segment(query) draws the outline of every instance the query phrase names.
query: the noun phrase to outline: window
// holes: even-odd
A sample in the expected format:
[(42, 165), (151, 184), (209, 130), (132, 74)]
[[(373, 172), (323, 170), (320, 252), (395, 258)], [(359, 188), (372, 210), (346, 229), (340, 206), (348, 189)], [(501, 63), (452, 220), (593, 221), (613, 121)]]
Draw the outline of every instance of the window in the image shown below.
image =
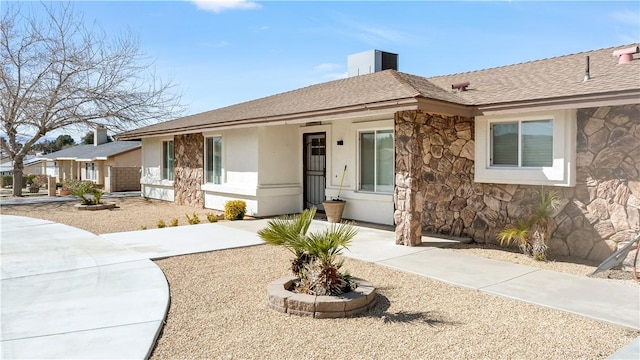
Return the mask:
[(222, 136), (216, 136), (212, 137), (206, 137), (206, 182), (216, 184), (222, 184)]
[(547, 167), (552, 166), (553, 160), (553, 120), (547, 120), (522, 121), (514, 122), (499, 122), (491, 123), (490, 127), (491, 133), (491, 166), (524, 167)]
[(85, 169), (86, 179), (96, 181), (97, 179), (97, 174), (94, 163), (85, 163)]
[(375, 131), (364, 131), (360, 133), (360, 190), (364, 191), (379, 192), (393, 192), (394, 168), (394, 145), (393, 130), (379, 130)]
[(174, 141), (162, 141), (162, 179), (172, 181), (174, 180)]
[(566, 186), (574, 186), (576, 175), (576, 149), (577, 129), (576, 110), (551, 110), (518, 114), (505, 114), (478, 116), (475, 119), (475, 169), (474, 180), (479, 183)]

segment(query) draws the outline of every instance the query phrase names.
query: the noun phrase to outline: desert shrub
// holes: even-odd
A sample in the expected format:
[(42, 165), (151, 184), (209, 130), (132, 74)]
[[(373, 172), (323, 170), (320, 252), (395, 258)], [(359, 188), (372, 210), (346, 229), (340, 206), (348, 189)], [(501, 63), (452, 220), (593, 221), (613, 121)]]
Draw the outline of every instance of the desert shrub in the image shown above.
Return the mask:
[(225, 211), (224, 216), (226, 220), (242, 220), (246, 212), (246, 202), (242, 200), (233, 200), (225, 202)]
[(143, 226), (140, 227), (140, 230), (147, 230), (147, 227), (143, 225)]
[(185, 214), (187, 218), (189, 224), (193, 225), (195, 224), (199, 224), (200, 222), (200, 220), (197, 214), (194, 212), (191, 218), (188, 214)]
[(179, 223), (179, 222), (178, 218), (173, 218), (170, 223), (169, 226), (172, 227), (177, 227)]
[(216, 214), (209, 212), (210, 213), (206, 213), (207, 220), (211, 223), (214, 223), (218, 221), (218, 216)]
[(166, 226), (166, 225), (163, 219), (159, 219), (161, 220), (158, 220), (157, 224), (157, 228), (165, 228)]
[(517, 243), (523, 253), (532, 257), (536, 260), (543, 261), (547, 258), (548, 245), (547, 244), (550, 238), (553, 226), (553, 216), (560, 204), (560, 197), (556, 191), (545, 192), (543, 187), (537, 191), (537, 201), (533, 213), (525, 221), (520, 221), (513, 225), (506, 227), (497, 235), (501, 245), (509, 245), (514, 242)]

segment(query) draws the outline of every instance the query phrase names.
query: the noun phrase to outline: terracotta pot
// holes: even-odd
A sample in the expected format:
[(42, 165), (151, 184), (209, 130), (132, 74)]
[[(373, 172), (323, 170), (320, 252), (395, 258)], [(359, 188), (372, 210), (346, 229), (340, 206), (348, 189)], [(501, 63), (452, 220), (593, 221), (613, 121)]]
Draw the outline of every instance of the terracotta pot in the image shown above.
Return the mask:
[(59, 195), (61, 196), (65, 196), (70, 195), (70, 190), (68, 189), (61, 189), (63, 188), (59, 189)]
[(323, 205), (327, 218), (328, 222), (333, 223), (338, 223), (342, 221), (342, 215), (347, 201), (341, 200), (332, 200), (330, 201), (323, 201)]

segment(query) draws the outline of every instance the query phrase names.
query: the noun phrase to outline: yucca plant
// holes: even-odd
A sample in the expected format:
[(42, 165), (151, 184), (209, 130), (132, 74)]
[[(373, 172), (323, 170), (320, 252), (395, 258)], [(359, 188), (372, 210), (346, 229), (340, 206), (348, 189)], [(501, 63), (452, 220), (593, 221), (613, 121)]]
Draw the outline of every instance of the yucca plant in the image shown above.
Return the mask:
[(506, 228), (499, 233), (498, 237), (500, 241), (501, 245), (517, 242), (522, 252), (527, 255), (534, 257), (534, 259), (542, 261), (546, 259), (548, 247), (547, 244), (550, 238), (553, 225), (553, 221), (552, 217), (561, 202), (558, 193), (554, 191), (545, 192), (543, 187), (537, 193), (537, 205), (532, 215), (525, 221), (521, 221), (512, 226)]
[(317, 209), (311, 208), (298, 215), (280, 218), (269, 221), (267, 227), (259, 231), (258, 235), (269, 244), (283, 246), (295, 255), (291, 265), (291, 270), (299, 279), (298, 290), (314, 295), (338, 295), (351, 288), (350, 275), (339, 272), (343, 262), (336, 259), (348, 245), (357, 232), (356, 228), (347, 223), (333, 224), (323, 231), (306, 235)]
[(515, 242), (523, 253), (527, 255), (532, 255), (532, 246), (530, 241), (529, 232), (532, 224), (528, 221), (520, 221), (515, 224), (502, 230), (498, 235), (499, 240), (501, 245), (509, 245)]

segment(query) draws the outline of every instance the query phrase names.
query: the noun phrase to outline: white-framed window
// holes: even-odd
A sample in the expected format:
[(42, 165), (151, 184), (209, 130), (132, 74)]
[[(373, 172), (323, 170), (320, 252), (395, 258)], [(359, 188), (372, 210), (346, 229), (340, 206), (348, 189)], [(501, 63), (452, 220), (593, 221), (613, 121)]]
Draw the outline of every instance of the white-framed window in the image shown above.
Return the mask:
[(205, 179), (206, 183), (218, 184), (222, 184), (223, 169), (222, 160), (222, 147), (223, 141), (222, 136), (205, 137), (205, 157), (206, 161), (205, 168), (206, 175)]
[(172, 181), (174, 180), (174, 163), (175, 159), (174, 154), (174, 140), (162, 141), (162, 179)]
[(97, 181), (97, 173), (95, 163), (85, 163), (85, 175), (87, 180)]
[(575, 110), (559, 110), (553, 111), (506, 115), (480, 116), (476, 117), (475, 162), (475, 182), (484, 183), (567, 186), (575, 186), (575, 168), (577, 127)]
[(490, 163), (492, 167), (548, 167), (553, 166), (553, 119), (542, 119), (540, 120), (514, 121), (496, 121), (490, 123), (490, 136), (491, 148)]
[(359, 190), (369, 192), (392, 193), (394, 186), (394, 169), (395, 165), (394, 156), (394, 135), (392, 129), (383, 129), (379, 130), (364, 130), (359, 132)]

